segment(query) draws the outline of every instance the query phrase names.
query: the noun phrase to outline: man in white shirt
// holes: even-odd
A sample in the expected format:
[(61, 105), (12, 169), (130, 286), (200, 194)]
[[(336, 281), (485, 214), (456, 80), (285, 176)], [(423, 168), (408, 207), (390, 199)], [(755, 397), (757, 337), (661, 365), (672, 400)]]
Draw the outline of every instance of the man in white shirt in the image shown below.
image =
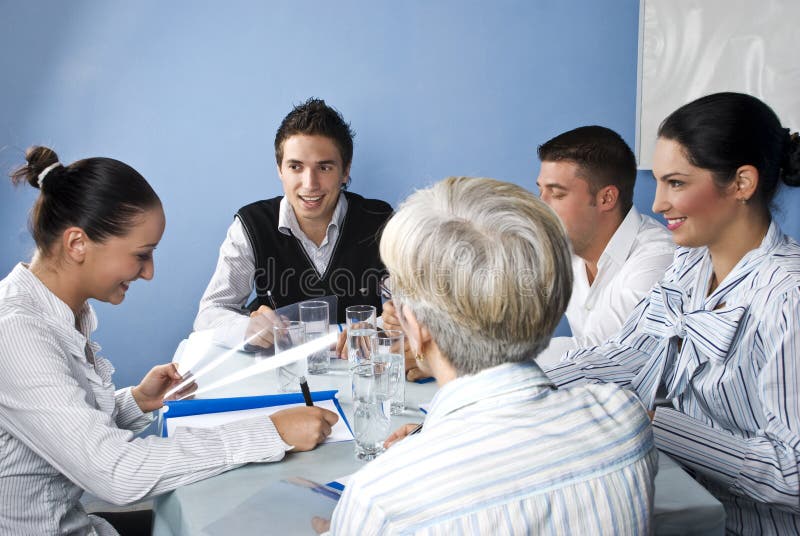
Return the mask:
[[(278, 174), (283, 186), (284, 196), (255, 202), (239, 209), (221, 247), (217, 267), (201, 300), (193, 329), (225, 328), (220, 333), (240, 333), (236, 326), (249, 322), (246, 335), (251, 344), (264, 347), (272, 346), (272, 325), (277, 319), (271, 309), (310, 299), (333, 295), (338, 297), (338, 309), (330, 311), (330, 321), (343, 322), (345, 308), (351, 305), (370, 304), (380, 309), (381, 301), (378, 286), (385, 273), (378, 252), (379, 231), (392, 212), (391, 206), (380, 200), (368, 199), (347, 191), (353, 152), (353, 132), (340, 114), (321, 100), (312, 98), (297, 106), (285, 117), (277, 131), (274, 144)], [(256, 298), (248, 305), (252, 293)]]
[(564, 225), (572, 245), (574, 279), (572, 296), (566, 314), (573, 336), (552, 338), (548, 348), (536, 359), (543, 368), (554, 364), (570, 349), (597, 345), (616, 333), (635, 306), (661, 277), (672, 261), (674, 248), (669, 232), (652, 218), (640, 214), (633, 205), (633, 193), (636, 174), (635, 156), (623, 139), (615, 131), (599, 126), (583, 126), (556, 136), (537, 148), (541, 166), (537, 182), (542, 200), (554, 210)]

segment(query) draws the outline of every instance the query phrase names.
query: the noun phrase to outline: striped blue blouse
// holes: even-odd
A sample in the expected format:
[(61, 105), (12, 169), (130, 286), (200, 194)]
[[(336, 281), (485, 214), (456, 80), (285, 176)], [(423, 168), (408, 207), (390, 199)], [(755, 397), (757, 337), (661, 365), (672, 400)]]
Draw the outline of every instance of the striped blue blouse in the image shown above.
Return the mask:
[(637, 307), (618, 334), (601, 346), (568, 352), (564, 362), (547, 372), (558, 386), (570, 386), (589, 380), (611, 382), (636, 390), (647, 406), (651, 408), (659, 385), (663, 385), (674, 408), (658, 407), (653, 423), (657, 446), (688, 467), (726, 506), (728, 532), (738, 534), (800, 534), (800, 480), (798, 476), (798, 449), (800, 438), (800, 245), (782, 233), (773, 221), (760, 246), (746, 254), (717, 288), (707, 296), (713, 268), (707, 248), (679, 248), (664, 278)]
[(352, 477), (333, 515), (331, 534), (351, 535), (406, 534), (443, 535), (467, 534), (516, 535), (539, 534), (649, 534), (653, 500), (653, 481), (658, 464), (648, 417), (635, 395), (611, 385), (596, 385), (556, 391), (536, 363), (502, 365), (447, 383), (434, 397), (422, 433), (405, 438)]

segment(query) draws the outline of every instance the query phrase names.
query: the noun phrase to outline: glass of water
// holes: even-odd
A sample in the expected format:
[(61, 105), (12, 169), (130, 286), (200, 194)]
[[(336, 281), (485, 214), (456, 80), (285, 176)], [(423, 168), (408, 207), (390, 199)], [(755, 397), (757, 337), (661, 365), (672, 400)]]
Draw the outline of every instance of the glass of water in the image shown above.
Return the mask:
[(370, 360), (376, 333), (376, 307), (368, 305), (358, 305), (346, 307), (346, 319), (348, 332), (347, 337), (348, 360), (351, 367)]
[[(285, 351), (305, 343), (305, 327), (300, 321), (287, 321), (273, 327), (275, 354)], [(299, 378), (306, 375), (306, 365), (303, 359), (277, 369), (278, 387), (281, 392), (300, 392)]]
[[(300, 321), (305, 327), (305, 342), (327, 335), (329, 328), (329, 307), (327, 302), (321, 301), (307, 301), (299, 304), (299, 317)], [(326, 348), (308, 356), (308, 372), (311, 374), (324, 374), (330, 371), (330, 351)]]
[(386, 363), (389, 367), (391, 414), (396, 415), (402, 414), (405, 409), (405, 371), (404, 348), (404, 335), (402, 331), (396, 330), (385, 330), (377, 332), (374, 342), (372, 358), (373, 362), (379, 362)]
[(354, 414), (353, 419), (353, 430), (355, 438), (355, 458), (364, 461), (372, 460), (384, 451), (383, 443), (389, 434), (390, 430), (390, 367), (383, 363), (365, 363), (352, 367), (352, 386)]

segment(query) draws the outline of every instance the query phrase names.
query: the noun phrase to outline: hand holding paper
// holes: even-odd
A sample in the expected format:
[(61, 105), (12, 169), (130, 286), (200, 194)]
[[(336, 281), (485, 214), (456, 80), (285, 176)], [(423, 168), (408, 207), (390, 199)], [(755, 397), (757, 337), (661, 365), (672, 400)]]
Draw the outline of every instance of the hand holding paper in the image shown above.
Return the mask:
[(146, 413), (161, 408), (168, 391), (175, 386), (183, 385), (174, 393), (178, 396), (185, 397), (190, 395), (197, 389), (197, 385), (192, 381), (188, 374), (185, 380), (178, 372), (176, 364), (170, 363), (153, 367), (146, 375), (139, 384), (131, 389), (131, 393), (141, 410)]

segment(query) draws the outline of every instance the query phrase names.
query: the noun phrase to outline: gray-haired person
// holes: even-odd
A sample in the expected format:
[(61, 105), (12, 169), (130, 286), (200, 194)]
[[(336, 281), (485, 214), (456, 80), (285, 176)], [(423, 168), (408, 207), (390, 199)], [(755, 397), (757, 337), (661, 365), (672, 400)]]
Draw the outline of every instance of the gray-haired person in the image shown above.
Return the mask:
[(635, 396), (613, 385), (593, 385), (557, 391), (533, 359), (544, 349), (570, 298), (572, 275), (567, 238), (556, 215), (537, 197), (519, 186), (486, 178), (451, 177), (411, 195), (389, 221), (382, 236), (379, 252), (392, 278), (394, 305), (417, 362), (440, 385), (420, 433), (409, 434), (414, 425), (403, 426), (387, 439), (389, 450), (352, 477), (328, 527), (332, 534), (458, 533), (487, 534), (574, 533), (649, 533), (657, 457), (647, 415)]

